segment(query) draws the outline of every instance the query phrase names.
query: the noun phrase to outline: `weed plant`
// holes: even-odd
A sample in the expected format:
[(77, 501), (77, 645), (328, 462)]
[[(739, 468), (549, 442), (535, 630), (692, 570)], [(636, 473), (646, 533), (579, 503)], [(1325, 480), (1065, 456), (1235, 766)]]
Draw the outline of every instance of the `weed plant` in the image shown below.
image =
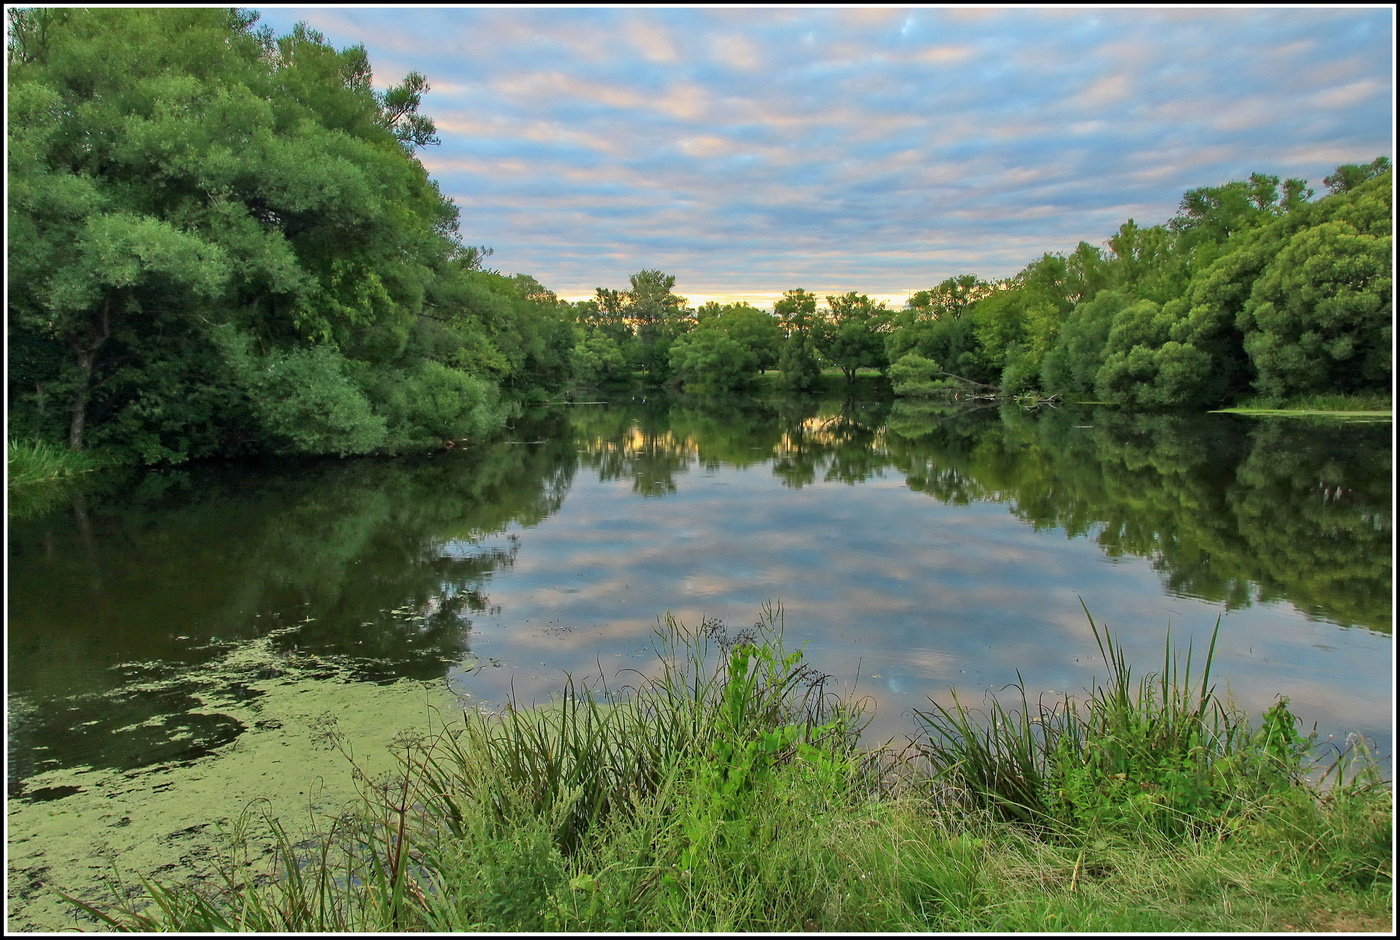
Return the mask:
[(1002, 817), (1053, 834), (1154, 830), (1168, 837), (1200, 833), (1238, 814), (1242, 807), (1292, 786), (1314, 740), (1299, 733), (1285, 698), (1280, 698), (1254, 730), (1247, 717), (1223, 703), (1209, 679), (1220, 623), (1218, 619), (1198, 675), (1193, 674), (1193, 650), (1189, 644), (1183, 661), (1168, 635), (1163, 667), (1134, 681), (1126, 655), (1107, 630), (1102, 630), (1085, 610), (1108, 675), (1081, 700), (1068, 695), (1032, 707), (1021, 684), (1014, 686), (1019, 698), (1009, 708), (993, 697), (985, 713), (959, 704), (915, 712), (929, 730), (916, 746), (936, 777), (945, 780), (966, 802), (995, 811)]
[(33, 486), (71, 478), (100, 468), (106, 463), (102, 458), (37, 440), (19, 440), (12, 438), (7, 441), (7, 486), (12, 488)]
[(754, 628), (732, 636), (715, 620), (693, 631), (667, 617), (656, 635), (657, 666), (615, 690), (569, 683), (549, 708), (474, 712), (426, 737), (399, 740), (399, 771), (373, 782), (360, 772), (361, 802), (297, 842), (274, 820), (275, 844), (261, 862), (240, 826), (232, 830), (222, 883), (215, 890), (140, 882), (133, 897), (106, 909), (75, 900), (109, 927), (128, 930), (379, 931), (1251, 931), (1348, 926), (1384, 930), (1391, 906), (1391, 793), (1365, 749), (1348, 749), (1308, 782), (1310, 737), (1300, 735), (1283, 698), (1254, 727), (1217, 697), (1209, 676), (1216, 635), (1199, 665), (1188, 646), (1183, 664), (1169, 642), (1163, 669), (1137, 680), (1110, 633), (1089, 619), (1109, 673), (1081, 702), (1067, 697), (1051, 705), (991, 701), (985, 710), (934, 706), (912, 748), (861, 748), (862, 710), (781, 644), (781, 614), (769, 608)]
[(7, 442), (7, 501), (8, 517), (12, 522), (42, 515), (62, 503), (73, 492), (75, 483), (94, 471), (114, 465), (112, 459), (89, 452), (78, 452), (41, 441), (10, 438)]

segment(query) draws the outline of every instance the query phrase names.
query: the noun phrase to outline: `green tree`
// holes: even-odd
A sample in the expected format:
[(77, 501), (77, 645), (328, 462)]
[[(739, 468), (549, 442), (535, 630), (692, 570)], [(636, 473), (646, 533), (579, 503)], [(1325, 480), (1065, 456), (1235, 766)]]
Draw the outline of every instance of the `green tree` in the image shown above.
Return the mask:
[(1093, 394), (1098, 374), (1103, 365), (1109, 334), (1116, 316), (1130, 304), (1129, 296), (1107, 289), (1099, 293), (1091, 300), (1077, 305), (1063, 323), (1056, 342), (1042, 362), (1041, 387), (1049, 393), (1065, 396), (1083, 396)]
[[(214, 9), (77, 9), (64, 11), (12, 10), (9, 52), (10, 316), (12, 341), (22, 352), (10, 381), (12, 412), (34, 427), (51, 427), (57, 410), (69, 414), (65, 436), (77, 448), (94, 433), (120, 445), (141, 437), (141, 456), (177, 460), (240, 447), (249, 409), (216, 407), (205, 386), (252, 394), (214, 329), (226, 324), (250, 342), (249, 356), (274, 357), (351, 394), (329, 376), (359, 374), (353, 361), (391, 368), (402, 359), (457, 246), (457, 214), (410, 151), (432, 142), (431, 122), (416, 113), (426, 82), (416, 76), (378, 96), (361, 46), (338, 52), (302, 25), (283, 38), (255, 28), (256, 14)], [(351, 451), (365, 439), (348, 431)], [(191, 436), (189, 422), (205, 426)]]
[(784, 338), (778, 320), (772, 315), (746, 304), (717, 305), (712, 302), (697, 312), (697, 330), (717, 330), (747, 349), (753, 354), (757, 369), (761, 371), (771, 368), (777, 364)]
[(914, 353), (908, 353), (893, 363), (890, 368), (891, 383), (894, 394), (901, 397), (929, 397), (947, 389), (947, 380), (942, 377), (943, 369), (937, 362)]
[(1111, 286), (1132, 297), (1163, 303), (1182, 295), (1188, 284), (1185, 259), (1176, 249), (1176, 236), (1164, 225), (1157, 225), (1141, 228), (1130, 218), (1107, 242), (1111, 255), (1107, 263)]
[(1114, 315), (1103, 352), (1104, 361), (1095, 379), (1096, 394), (1100, 399), (1130, 406), (1151, 404), (1144, 388), (1151, 385), (1157, 374), (1157, 365), (1153, 352), (1168, 341), (1172, 316), (1164, 313), (1161, 305), (1145, 300), (1126, 306)]
[(821, 380), (821, 371), (813, 335), (818, 323), (817, 310), (817, 297), (803, 288), (787, 290), (774, 306), (774, 315), (787, 337), (780, 351), (778, 365), (781, 385), (791, 391), (808, 392), (817, 388)]
[(907, 299), (905, 310), (913, 314), (913, 320), (928, 319), (938, 320), (948, 318), (957, 319), (967, 312), (971, 305), (989, 292), (990, 284), (971, 273), (947, 278), (931, 289), (916, 292)]
[(1280, 177), (1255, 173), (1246, 181), (1233, 181), (1219, 186), (1194, 188), (1183, 195), (1178, 213), (1167, 225), (1172, 231), (1189, 236), (1190, 244), (1208, 240), (1219, 243), (1248, 228), (1260, 225), (1304, 205), (1313, 193), (1302, 179), (1290, 179), (1280, 184)]
[(821, 367), (817, 359), (816, 352), (810, 335), (804, 332), (799, 332), (791, 335), (785, 340), (781, 349), (778, 364), (780, 386), (791, 391), (810, 392), (818, 388), (821, 383)]
[(949, 372), (975, 381), (986, 382), (997, 377), (986, 367), (977, 336), (975, 318), (970, 315), (951, 319), (920, 320), (897, 327), (885, 335), (887, 358), (893, 363), (911, 353), (944, 364)]
[(575, 377), (585, 385), (592, 385), (626, 378), (628, 373), (626, 360), (616, 341), (601, 331), (596, 331), (574, 347)]
[(1313, 192), (1302, 179), (1289, 179), (1281, 185), (1278, 176), (1255, 173), (1246, 181), (1233, 181), (1219, 186), (1203, 187), (1187, 191), (1183, 196), (1178, 213), (1166, 225), (1175, 237), (1175, 250), (1180, 268), (1189, 280), (1203, 272), (1227, 250), (1226, 245), (1229, 240), (1249, 230), (1258, 228), (1307, 204)]
[(752, 381), (759, 365), (757, 352), (718, 329), (701, 328), (682, 335), (670, 347), (670, 365), (672, 373), (688, 390), (709, 393), (731, 392), (747, 387)]
[(1348, 203), (1362, 211), (1351, 218), (1331, 218), (1292, 234), (1255, 281), (1240, 316), (1246, 352), (1258, 373), (1257, 388), (1272, 399), (1324, 391), (1350, 392), (1389, 388), (1392, 375), (1391, 345), (1393, 333), (1393, 238), (1388, 225), (1393, 200), (1392, 175), (1388, 171), (1356, 188), (1328, 198), (1334, 213)]
[(998, 384), (1012, 354), (1024, 347), (1028, 339), (1028, 306), (1036, 300), (1023, 286), (1012, 284), (1002, 287), (976, 304), (969, 315), (976, 341), (977, 374), (961, 377)]
[(775, 303), (774, 314), (783, 330), (790, 336), (796, 333), (810, 334), (817, 320), (817, 297), (801, 288), (796, 288), (785, 292), (783, 297)]
[(674, 293), (675, 276), (666, 274), (658, 269), (647, 269), (631, 275), (627, 308), (629, 317), (643, 324), (672, 322), (684, 315), (685, 299)]
[(1347, 192), (1358, 187), (1367, 181), (1390, 171), (1390, 160), (1383, 156), (1379, 156), (1369, 164), (1364, 165), (1350, 164), (1337, 167), (1334, 173), (1324, 178), (1324, 183), (1328, 186), (1330, 194), (1335, 194)]
[(252, 350), (249, 338), (226, 323), (214, 329), (216, 341), (222, 347), (235, 379), (251, 402), (258, 434), (266, 449), (279, 454), (367, 453), (384, 444), (387, 428), (384, 417), (375, 413), (366, 395), (348, 375), (348, 362), (328, 344), (260, 354)]
[(687, 315), (685, 298), (674, 294), (675, 276), (666, 274), (658, 269), (646, 269), (631, 275), (628, 291), (616, 291), (599, 287), (596, 294), (600, 315), (606, 322), (625, 324), (634, 341), (627, 342), (614, 333), (614, 337), (627, 355), (631, 366), (646, 373), (650, 382), (663, 383), (670, 377), (669, 351), (672, 343), (694, 323)]
[(405, 148), (411, 151), (416, 148), (441, 144), (434, 123), (428, 116), (417, 113), (423, 96), (430, 88), (427, 78), (417, 71), (410, 71), (399, 85), (389, 87), (379, 97), (382, 124), (388, 128)]
[(816, 322), (813, 332), (813, 341), (819, 351), (841, 369), (848, 384), (853, 384), (857, 370), (861, 368), (879, 368), (883, 373), (888, 367), (883, 334), (888, 322), (889, 314), (883, 303), (876, 303), (867, 296), (853, 291), (839, 296), (827, 295), (829, 314)]

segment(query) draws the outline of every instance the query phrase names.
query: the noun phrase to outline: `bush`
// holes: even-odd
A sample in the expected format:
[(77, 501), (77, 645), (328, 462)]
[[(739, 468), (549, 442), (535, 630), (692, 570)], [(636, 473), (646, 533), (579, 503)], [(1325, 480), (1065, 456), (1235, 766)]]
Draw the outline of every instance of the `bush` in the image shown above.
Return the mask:
[(758, 356), (754, 351), (716, 329), (697, 329), (680, 337), (671, 345), (669, 355), (672, 374), (689, 390), (710, 393), (736, 391), (747, 387), (753, 382), (758, 366)]
[(409, 368), (360, 366), (360, 378), (376, 411), (386, 423), (385, 450), (396, 451), (441, 445), (445, 442), (478, 438), (500, 428), (504, 414), (497, 389), (487, 381), (433, 361), (423, 361)]
[(386, 421), (374, 412), (366, 396), (347, 375), (348, 362), (332, 347), (323, 345), (286, 351), (276, 350), (261, 354), (251, 349), (248, 337), (227, 326), (216, 329), (215, 340), (222, 348), (233, 375), (246, 392), (261, 433), (260, 440), (265, 449), (277, 454), (361, 454), (373, 451), (385, 441)]
[(573, 348), (572, 361), (575, 378), (584, 385), (593, 385), (629, 378), (630, 372), (627, 361), (617, 342), (612, 338), (600, 332), (595, 332)]
[(939, 378), (942, 368), (937, 362), (914, 353), (909, 353), (897, 360), (890, 368), (890, 378), (894, 394), (901, 397), (931, 397), (947, 389), (947, 381)]

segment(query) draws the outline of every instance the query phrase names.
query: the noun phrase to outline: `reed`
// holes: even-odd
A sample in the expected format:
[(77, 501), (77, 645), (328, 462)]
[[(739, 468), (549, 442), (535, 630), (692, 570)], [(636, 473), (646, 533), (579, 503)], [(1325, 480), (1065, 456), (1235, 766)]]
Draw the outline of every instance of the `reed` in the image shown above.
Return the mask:
[(105, 465), (105, 459), (86, 452), (75, 451), (40, 440), (22, 440), (11, 438), (7, 440), (7, 485), (12, 488), (22, 488), (65, 480), (93, 471)]
[(1314, 738), (1300, 734), (1283, 698), (1265, 714), (1258, 728), (1219, 697), (1210, 675), (1221, 623), (1218, 618), (1204, 656), (1199, 662), (1190, 643), (1183, 656), (1168, 634), (1162, 669), (1134, 680), (1132, 667), (1110, 631), (1097, 623), (1084, 608), (1108, 674), (1081, 698), (1067, 695), (1031, 704), (1020, 682), (1010, 687), (1017, 693), (1009, 707), (993, 696), (985, 710), (955, 703), (915, 712), (926, 731), (914, 744), (936, 777), (967, 803), (995, 810), (1001, 817), (1054, 833), (1097, 829), (1110, 824), (1152, 827), (1168, 835), (1204, 827), (1229, 816), (1236, 804), (1293, 785)]
[(1392, 411), (1393, 401), (1391, 394), (1371, 392), (1351, 394), (1337, 393), (1318, 393), (1281, 399), (1258, 395), (1238, 401), (1230, 410), (1268, 410), (1310, 412), (1388, 413)]

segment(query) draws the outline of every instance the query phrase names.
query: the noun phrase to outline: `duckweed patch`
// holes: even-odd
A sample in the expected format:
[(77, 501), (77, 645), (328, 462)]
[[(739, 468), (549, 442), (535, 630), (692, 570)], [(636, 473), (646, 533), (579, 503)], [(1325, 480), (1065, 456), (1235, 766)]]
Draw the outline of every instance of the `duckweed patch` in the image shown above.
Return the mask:
[[(457, 703), (442, 684), (408, 680), (390, 684), (348, 681), (349, 671), (327, 662), (302, 663), (275, 650), (266, 638), (230, 647), (224, 656), (184, 677), (161, 676), (159, 670), (132, 670), (147, 679), (123, 687), (114, 699), (114, 715), (85, 730), (94, 735), (110, 734), (149, 739), (150, 746), (134, 755), (113, 744), (104, 757), (82, 766), (34, 766), (12, 783), (7, 808), (9, 928), (20, 932), (94, 928), (99, 922), (61, 899), (54, 889), (79, 897), (103, 896), (112, 877), (154, 876), (179, 884), (197, 884), (214, 878), (225, 854), (223, 834), (242, 816), (248, 816), (241, 837), (259, 853), (271, 850), (275, 834), (263, 814), (289, 820), (336, 813), (358, 794), (342, 754), (326, 742), (319, 729), (326, 716), (335, 716), (342, 739), (351, 743), (364, 766), (374, 772), (393, 766), (387, 747), (399, 730), (421, 726), (431, 712)], [(121, 702), (155, 695), (180, 710), (155, 719), (123, 721)], [(37, 719), (31, 707), (23, 720)]]

